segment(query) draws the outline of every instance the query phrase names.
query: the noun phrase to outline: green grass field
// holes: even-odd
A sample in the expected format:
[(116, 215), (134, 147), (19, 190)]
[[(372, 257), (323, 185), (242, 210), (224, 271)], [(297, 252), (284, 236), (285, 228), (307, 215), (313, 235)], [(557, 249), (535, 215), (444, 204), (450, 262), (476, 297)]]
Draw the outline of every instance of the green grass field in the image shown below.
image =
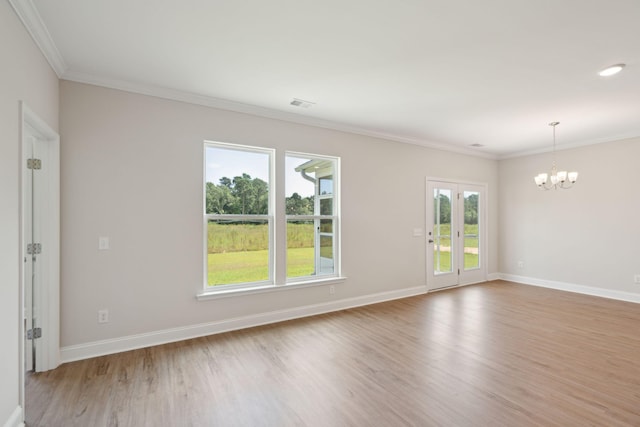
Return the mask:
[[(442, 251), (440, 259), (440, 265), (439, 272), (446, 272), (451, 271), (450, 252), (446, 251)], [(474, 268), (478, 267), (478, 255), (476, 254), (464, 253), (464, 268), (467, 269)], [(436, 254), (434, 250), (434, 264), (436, 261)]]
[[(220, 224), (211, 221), (208, 225), (208, 286), (242, 283), (268, 280), (268, 225), (264, 224)], [(291, 278), (312, 275), (314, 271), (313, 223), (289, 223), (287, 227), (287, 277)], [(465, 268), (472, 268), (478, 266), (478, 254), (465, 253)], [(447, 252), (441, 251), (440, 271), (450, 271), (450, 258)], [(321, 256), (326, 257), (333, 257), (330, 239), (321, 243)], [(478, 237), (465, 237), (465, 248), (478, 248)], [(465, 225), (465, 235), (477, 235), (478, 225)], [(441, 235), (450, 234), (450, 225), (441, 225)], [(450, 239), (441, 239), (441, 246), (450, 246)]]
[[(478, 230), (478, 224), (465, 224), (464, 229), (465, 236), (464, 241), (465, 248), (478, 249), (479, 245)], [(478, 254), (464, 252), (464, 268), (467, 269), (479, 267), (479, 261)], [(451, 262), (450, 251), (441, 251), (439, 271), (446, 272), (451, 270)], [(445, 224), (440, 226), (440, 235), (443, 236), (450, 235), (450, 224)], [(441, 238), (440, 245), (446, 247), (451, 247), (451, 242), (450, 238)], [(436, 252), (434, 249), (434, 264), (436, 261)], [(435, 227), (434, 229), (434, 234), (437, 234)]]
[[(268, 280), (268, 250), (259, 251), (231, 252), (208, 255), (208, 286), (251, 282)], [(311, 275), (314, 271), (314, 248), (292, 248), (287, 250), (287, 278), (299, 277)]]

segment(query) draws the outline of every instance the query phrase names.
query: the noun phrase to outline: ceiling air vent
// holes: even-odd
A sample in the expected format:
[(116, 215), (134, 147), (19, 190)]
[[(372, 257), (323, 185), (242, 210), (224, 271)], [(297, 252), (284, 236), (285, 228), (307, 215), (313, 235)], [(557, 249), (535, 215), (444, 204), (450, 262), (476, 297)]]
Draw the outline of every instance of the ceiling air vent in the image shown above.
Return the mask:
[(315, 104), (314, 102), (302, 100), (303, 99), (294, 98), (293, 99), (290, 103), (290, 105), (303, 108), (308, 108)]

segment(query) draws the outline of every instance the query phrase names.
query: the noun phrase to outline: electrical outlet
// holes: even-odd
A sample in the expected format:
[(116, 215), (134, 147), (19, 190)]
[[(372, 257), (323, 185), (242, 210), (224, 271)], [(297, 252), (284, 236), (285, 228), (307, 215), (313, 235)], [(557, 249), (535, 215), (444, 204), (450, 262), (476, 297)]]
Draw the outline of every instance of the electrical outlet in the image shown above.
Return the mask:
[(329, 288), (329, 292), (331, 295), (335, 294), (335, 287), (334, 285), (330, 285)]
[(524, 261), (518, 261), (517, 263), (517, 267), (520, 268), (524, 268)]
[(99, 310), (98, 311), (98, 323), (108, 323), (109, 321), (109, 311), (106, 309), (101, 309)]
[(639, 284), (640, 284), (640, 274), (636, 274), (635, 276), (634, 274), (634, 283)]

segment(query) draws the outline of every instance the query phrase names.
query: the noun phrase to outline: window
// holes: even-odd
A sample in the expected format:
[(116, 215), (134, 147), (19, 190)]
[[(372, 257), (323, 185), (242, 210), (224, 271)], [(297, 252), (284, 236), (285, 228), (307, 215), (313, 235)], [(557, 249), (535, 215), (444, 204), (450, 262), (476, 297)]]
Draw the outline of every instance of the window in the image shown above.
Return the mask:
[(337, 206), (334, 185), (337, 168), (337, 159), (333, 158), (290, 153), (286, 157), (286, 202), (287, 224), (287, 280), (304, 277), (313, 278), (319, 276), (335, 275), (336, 271), (336, 255)]
[(273, 230), (271, 174), (274, 150), (270, 150), (216, 143), (207, 143), (205, 147), (205, 205), (207, 286), (258, 284), (273, 283)]
[[(286, 153), (279, 171), (275, 169), (276, 150), (223, 143), (205, 142), (204, 226), (205, 230), (205, 292), (275, 286), (303, 282), (309, 282), (339, 276), (338, 205), (338, 186), (339, 158), (297, 153)], [(276, 176), (284, 176), (285, 187), (276, 195), (274, 185)], [(281, 204), (277, 212), (284, 212), (286, 217), (276, 217), (276, 202)], [(287, 227), (276, 231), (276, 224)]]

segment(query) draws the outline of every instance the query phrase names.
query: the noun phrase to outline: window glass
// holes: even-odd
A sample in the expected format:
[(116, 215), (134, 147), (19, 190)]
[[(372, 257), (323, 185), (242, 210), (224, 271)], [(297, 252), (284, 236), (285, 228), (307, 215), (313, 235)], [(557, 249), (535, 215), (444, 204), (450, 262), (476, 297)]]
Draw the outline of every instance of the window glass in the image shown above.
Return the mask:
[(478, 230), (479, 216), (479, 192), (475, 191), (464, 191), (464, 269), (475, 269), (480, 268), (479, 257), (479, 234)]
[(271, 160), (271, 152), (262, 149), (232, 148), (225, 145), (208, 144), (205, 148), (206, 165), (205, 202), (207, 256), (207, 286), (216, 286), (271, 281), (273, 269), (270, 262), (272, 249), (271, 234), (272, 220), (269, 216), (270, 194), (269, 172)]
[[(215, 142), (205, 142), (204, 222), (205, 228), (206, 289), (222, 289), (230, 287), (242, 289), (255, 286), (282, 285), (289, 281), (311, 280), (319, 276), (330, 276), (339, 274), (339, 215), (338, 190), (339, 158), (308, 154), (286, 153), (284, 167), (273, 171), (275, 150)], [(276, 203), (285, 208), (286, 240), (275, 241)], [(283, 175), (285, 184), (285, 199), (276, 202), (274, 188), (275, 177)], [(276, 260), (286, 260), (286, 272), (276, 272)], [(283, 283), (276, 283), (276, 277)]]
[(270, 153), (256, 152), (208, 146), (206, 150), (206, 214), (268, 214), (269, 188), (269, 175)]
[(326, 176), (328, 177), (323, 177), (319, 179), (320, 185), (320, 190), (319, 194), (322, 195), (328, 195), (333, 194), (333, 178), (330, 176)]
[(245, 221), (217, 220), (208, 220), (207, 257), (207, 282), (209, 286), (214, 286), (254, 282), (269, 281), (269, 237), (268, 222), (264, 220)]
[(451, 190), (435, 188), (434, 191), (434, 228), (433, 232), (434, 240), (434, 270), (436, 274), (447, 273), (452, 271), (452, 256), (451, 221), (451, 207), (452, 195)]
[(287, 230), (287, 279), (336, 274), (336, 267), (334, 257), (335, 245), (336, 221), (334, 185), (337, 162), (335, 158), (291, 154), (286, 156), (286, 182)]

